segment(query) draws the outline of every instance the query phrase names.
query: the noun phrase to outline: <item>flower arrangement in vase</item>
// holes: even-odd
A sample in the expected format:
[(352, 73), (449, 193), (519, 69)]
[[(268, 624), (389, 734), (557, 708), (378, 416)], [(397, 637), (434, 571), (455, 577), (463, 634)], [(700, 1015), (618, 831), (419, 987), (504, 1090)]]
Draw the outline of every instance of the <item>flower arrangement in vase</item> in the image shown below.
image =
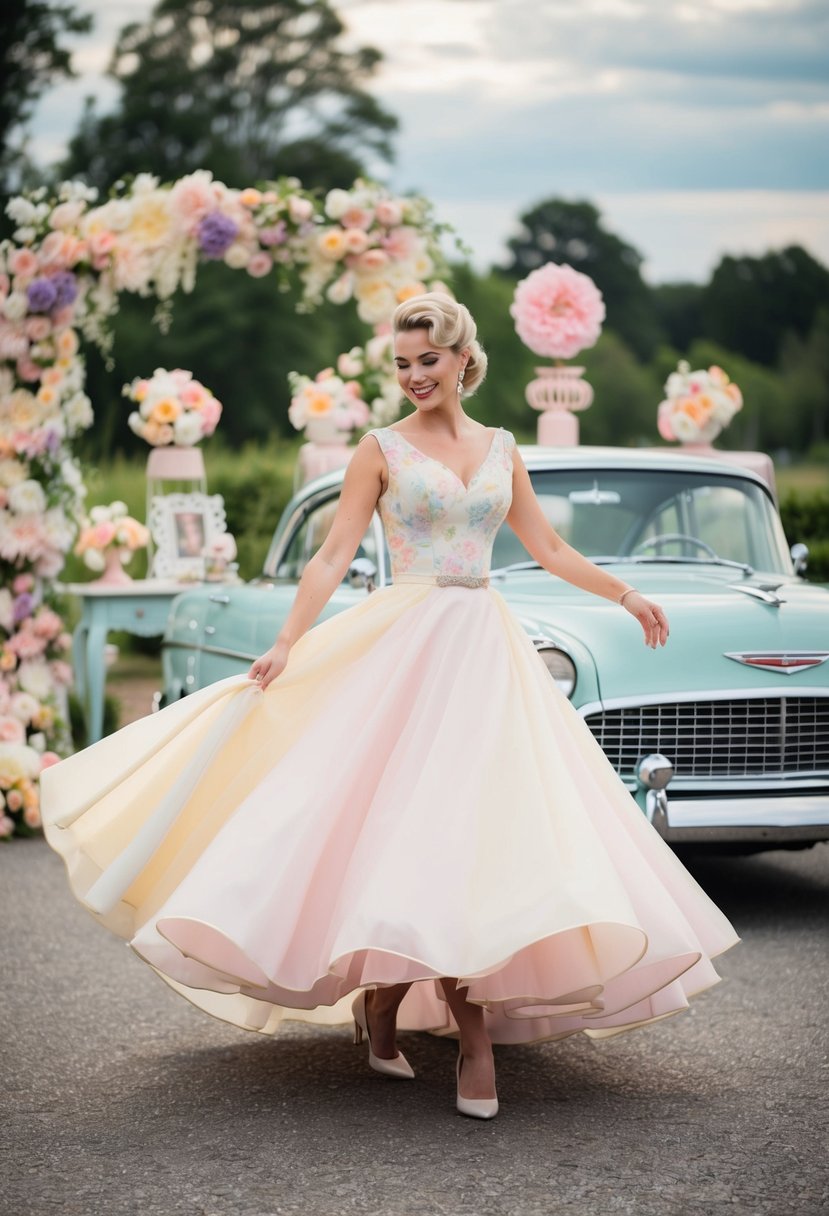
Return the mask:
[(128, 416), (128, 424), (132, 431), (154, 447), (173, 445), (181, 447), (190, 447), (198, 443), (201, 439), (214, 433), (222, 412), (222, 406), (218, 399), (187, 370), (177, 369), (170, 371), (160, 368), (149, 378), (137, 378), (123, 388), (124, 395), (139, 406)]
[(519, 337), (533, 353), (555, 360), (555, 366), (536, 368), (538, 378), (527, 385), (526, 396), (529, 405), (543, 412), (538, 424), (538, 442), (554, 446), (571, 446), (578, 443), (578, 423), (570, 412), (588, 408), (593, 399), (592, 387), (581, 378), (584, 367), (563, 366), (563, 361), (594, 345), (598, 339), (605, 316), (605, 307), (602, 295), (590, 277), (566, 265), (548, 263), (531, 273), (517, 285), (510, 310)]
[(663, 439), (704, 446), (709, 446), (742, 407), (743, 401), (741, 391), (722, 369), (714, 364), (706, 370), (691, 370), (688, 361), (680, 361), (676, 371), (669, 376), (664, 387), (665, 398), (658, 407), (657, 423), (659, 432)]
[(92, 585), (105, 586), (123, 586), (132, 582), (131, 576), (123, 569), (124, 562), (129, 561), (136, 551), (147, 546), (150, 534), (147, 528), (128, 514), (127, 505), (119, 500), (105, 506), (97, 506), (92, 508), (81, 529), (74, 551), (89, 569), (101, 574)]
[(323, 472), (346, 464), (352, 451), (347, 442), (353, 431), (371, 424), (385, 425), (399, 415), (401, 397), (393, 361), (392, 333), (380, 332), (367, 341), (364, 347), (356, 346), (338, 356), (335, 366), (324, 369), (313, 378), (294, 372), (289, 373), (292, 397), (288, 418), (297, 429), (303, 430), (308, 442), (300, 451), (295, 474), (296, 487)]

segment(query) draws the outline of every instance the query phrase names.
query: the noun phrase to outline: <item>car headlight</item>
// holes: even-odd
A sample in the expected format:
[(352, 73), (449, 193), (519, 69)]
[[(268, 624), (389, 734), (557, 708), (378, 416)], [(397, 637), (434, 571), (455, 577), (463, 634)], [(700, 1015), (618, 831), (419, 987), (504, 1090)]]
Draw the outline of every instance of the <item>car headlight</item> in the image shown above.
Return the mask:
[(577, 673), (575, 665), (571, 659), (563, 650), (550, 646), (538, 647), (539, 654), (560, 690), (569, 698), (572, 694), (576, 685)]

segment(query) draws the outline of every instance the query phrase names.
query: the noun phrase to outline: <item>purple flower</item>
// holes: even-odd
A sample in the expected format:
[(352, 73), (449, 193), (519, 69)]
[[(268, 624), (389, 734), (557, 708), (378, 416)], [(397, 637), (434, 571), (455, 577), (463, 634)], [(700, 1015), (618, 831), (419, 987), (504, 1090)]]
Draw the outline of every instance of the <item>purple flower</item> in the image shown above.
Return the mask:
[(31, 615), (34, 605), (34, 598), (29, 592), (24, 592), (15, 597), (13, 604), (13, 620), (16, 625)]
[(57, 289), (52, 278), (45, 278), (41, 277), (33, 280), (27, 288), (27, 293), (29, 308), (32, 312), (43, 313), (51, 311), (55, 306), (58, 296)]
[(70, 271), (64, 270), (55, 274), (52, 279), (57, 294), (55, 308), (61, 309), (73, 303), (77, 297), (78, 291), (76, 276)]
[(201, 221), (198, 228), (198, 239), (200, 247), (205, 257), (215, 259), (221, 258), (235, 239), (238, 233), (238, 226), (235, 221), (219, 212), (213, 212), (204, 217)]

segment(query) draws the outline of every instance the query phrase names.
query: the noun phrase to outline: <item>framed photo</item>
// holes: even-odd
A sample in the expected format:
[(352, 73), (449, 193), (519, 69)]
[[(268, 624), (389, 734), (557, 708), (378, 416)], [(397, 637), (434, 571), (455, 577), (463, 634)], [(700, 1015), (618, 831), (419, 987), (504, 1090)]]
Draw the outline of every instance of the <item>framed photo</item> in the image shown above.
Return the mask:
[(152, 578), (192, 578), (203, 579), (205, 575), (205, 551), (215, 538), (226, 531), (226, 515), (222, 496), (199, 493), (175, 493), (152, 497), (150, 506), (148, 524), (155, 548), (151, 570)]

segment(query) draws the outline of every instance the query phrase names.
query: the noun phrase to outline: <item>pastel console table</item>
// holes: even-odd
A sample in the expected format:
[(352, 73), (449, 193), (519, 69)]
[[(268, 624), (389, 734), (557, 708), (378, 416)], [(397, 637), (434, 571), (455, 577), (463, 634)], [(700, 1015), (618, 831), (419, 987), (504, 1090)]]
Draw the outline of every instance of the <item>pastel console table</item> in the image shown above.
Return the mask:
[(86, 708), (89, 744), (102, 737), (106, 673), (105, 649), (108, 632), (119, 630), (142, 636), (163, 635), (172, 600), (191, 585), (169, 580), (136, 580), (127, 585), (110, 587), (79, 583), (65, 584), (61, 589), (80, 598), (83, 605), (81, 618), (74, 632), (72, 652), (75, 682), (78, 696)]

